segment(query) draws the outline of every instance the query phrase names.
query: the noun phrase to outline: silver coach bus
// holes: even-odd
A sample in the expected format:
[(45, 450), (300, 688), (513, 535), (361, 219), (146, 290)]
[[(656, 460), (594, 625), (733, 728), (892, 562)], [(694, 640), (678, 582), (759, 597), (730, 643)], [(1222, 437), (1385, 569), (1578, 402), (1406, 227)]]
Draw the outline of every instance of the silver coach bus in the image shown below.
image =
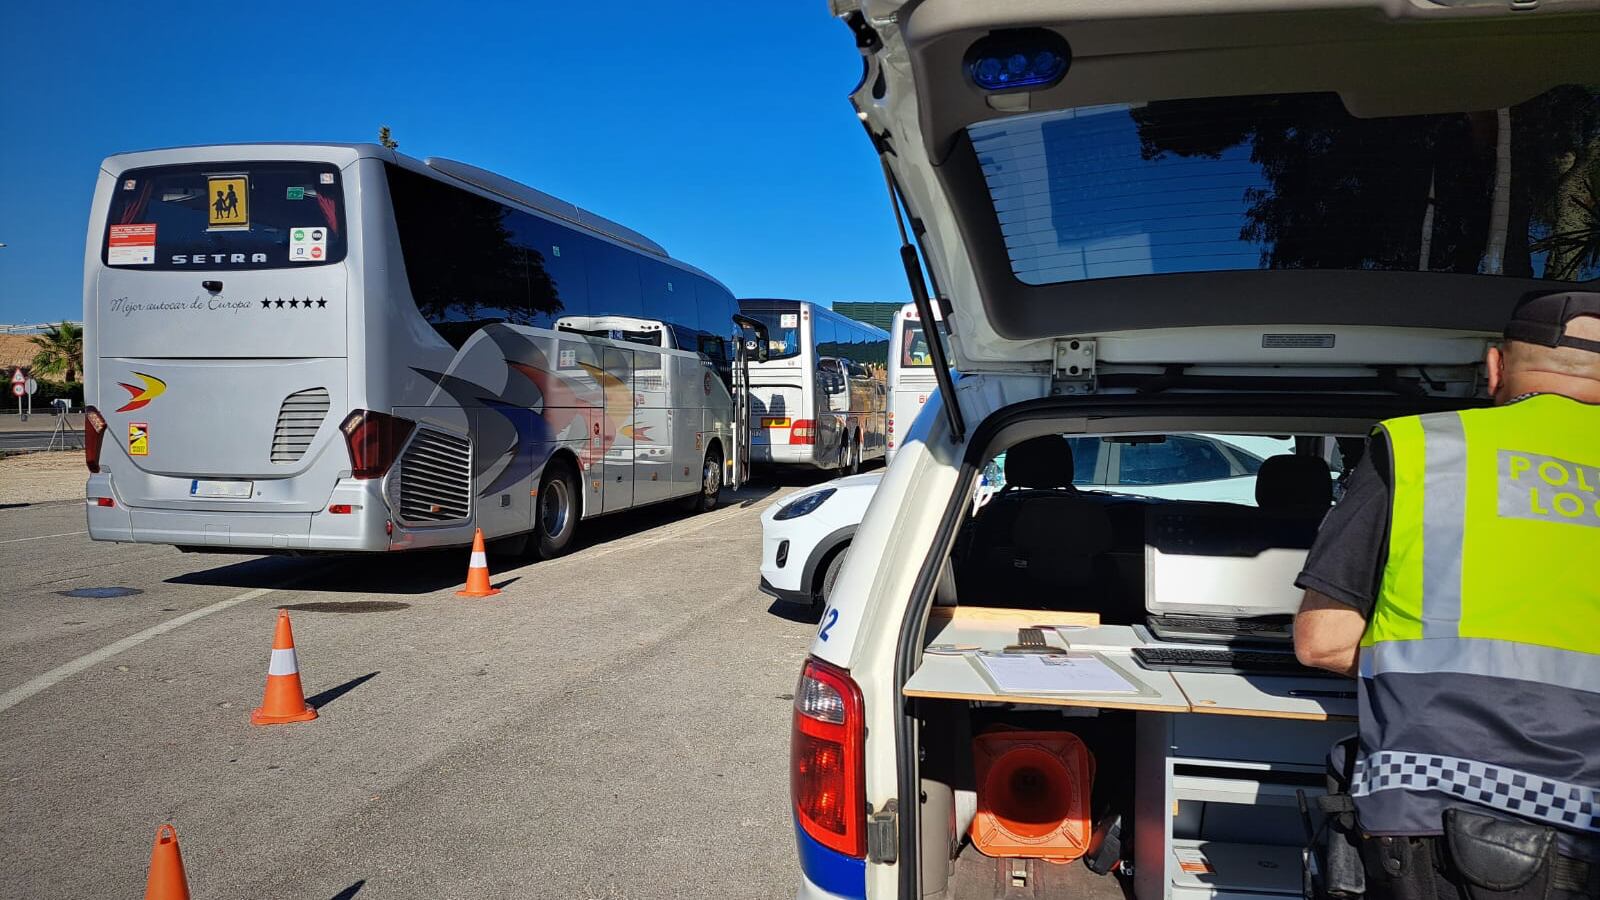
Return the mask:
[(665, 500), (707, 510), (725, 482), (737, 481), (742, 437), (736, 302), (725, 286), (627, 228), (492, 173), (447, 160), (418, 161), (378, 146), (325, 144), (197, 147), (116, 155), (104, 161), (95, 192), (85, 258), (88, 527), (92, 539), (283, 551), (381, 551), (465, 544), (476, 526), (511, 551), (532, 539), (547, 557), (568, 549), (578, 520)]
[(889, 336), (884, 330), (853, 320), (812, 302), (774, 299), (740, 299), (741, 313), (766, 328), (768, 359), (749, 365), (751, 449), (753, 462), (784, 465), (803, 465), (855, 473), (863, 461), (883, 457), (887, 446), (887, 409), (886, 366)]

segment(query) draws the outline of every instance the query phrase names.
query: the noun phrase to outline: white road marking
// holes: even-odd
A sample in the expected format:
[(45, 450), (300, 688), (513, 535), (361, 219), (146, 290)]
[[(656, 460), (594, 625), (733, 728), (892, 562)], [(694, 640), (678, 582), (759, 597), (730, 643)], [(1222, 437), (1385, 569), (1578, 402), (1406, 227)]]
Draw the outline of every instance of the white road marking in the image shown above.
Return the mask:
[(76, 531), (74, 532), (36, 536), (14, 539), (0, 540), (0, 544), (5, 544), (71, 536), (85, 535), (87, 531)]
[(201, 618), (274, 592), (275, 588), (260, 588), (207, 606), (163, 622), (87, 654), (32, 679), (27, 682), (0, 695), (0, 713), (36, 694), (45, 690), (72, 676), (140, 644)]

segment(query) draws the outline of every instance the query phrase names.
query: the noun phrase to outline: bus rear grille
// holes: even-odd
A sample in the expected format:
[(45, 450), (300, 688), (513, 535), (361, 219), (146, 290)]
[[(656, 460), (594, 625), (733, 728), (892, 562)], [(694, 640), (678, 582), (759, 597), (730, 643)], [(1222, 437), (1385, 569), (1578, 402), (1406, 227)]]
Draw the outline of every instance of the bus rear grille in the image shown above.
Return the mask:
[(470, 442), (464, 438), (421, 427), (401, 457), (399, 465), (399, 518), (407, 523), (433, 523), (464, 519), (469, 516), (472, 479)]
[(324, 388), (314, 388), (289, 395), (284, 399), (278, 414), (271, 448), (270, 459), (273, 464), (287, 464), (299, 461), (305, 454), (329, 410), (330, 398), (328, 390)]

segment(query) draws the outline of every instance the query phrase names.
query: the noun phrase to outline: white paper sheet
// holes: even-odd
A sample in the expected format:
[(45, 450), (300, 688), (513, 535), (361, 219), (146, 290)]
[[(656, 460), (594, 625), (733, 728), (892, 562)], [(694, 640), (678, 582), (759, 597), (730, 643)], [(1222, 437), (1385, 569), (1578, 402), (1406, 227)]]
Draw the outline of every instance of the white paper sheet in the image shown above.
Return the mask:
[(1138, 693), (1139, 689), (1098, 657), (1090, 655), (1067, 656), (1036, 654), (997, 655), (982, 654), (975, 657), (997, 688), (1007, 693)]

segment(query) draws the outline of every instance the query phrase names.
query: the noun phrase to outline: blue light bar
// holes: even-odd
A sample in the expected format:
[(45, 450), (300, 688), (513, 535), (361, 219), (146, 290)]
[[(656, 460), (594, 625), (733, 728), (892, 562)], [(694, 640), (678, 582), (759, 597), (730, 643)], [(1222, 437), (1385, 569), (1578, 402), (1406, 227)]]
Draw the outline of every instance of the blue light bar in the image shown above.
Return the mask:
[(969, 77), (979, 89), (991, 92), (1013, 91), (1053, 86), (1062, 79), (1070, 63), (1070, 49), (1058, 34), (1043, 28), (995, 32), (976, 42), (967, 53), (964, 62)]

